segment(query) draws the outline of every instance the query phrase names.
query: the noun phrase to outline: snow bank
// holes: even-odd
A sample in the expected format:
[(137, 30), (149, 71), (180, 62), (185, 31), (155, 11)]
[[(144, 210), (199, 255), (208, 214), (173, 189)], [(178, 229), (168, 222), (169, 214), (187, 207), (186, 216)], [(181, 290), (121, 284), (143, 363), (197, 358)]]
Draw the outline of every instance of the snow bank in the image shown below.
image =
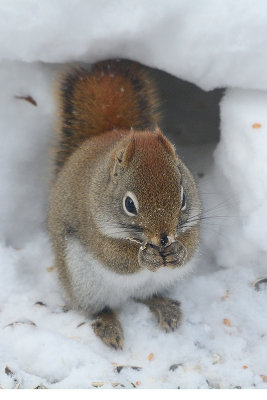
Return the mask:
[(221, 237), (218, 247), (219, 251), (217, 254), (219, 263), (225, 263), (225, 254), (229, 253), (233, 255), (226, 263), (232, 267), (237, 263), (250, 268), (260, 265), (262, 266), (262, 273), (266, 272), (266, 258), (267, 246), (266, 242), (267, 232), (267, 206), (266, 202), (267, 194), (267, 181), (266, 177), (267, 165), (266, 151), (267, 145), (267, 93), (265, 92), (231, 89), (226, 94), (221, 104), (221, 139), (215, 154), (216, 163), (218, 168), (227, 180), (223, 190), (227, 187), (228, 197), (231, 202), (229, 216), (233, 215), (232, 221), (226, 223), (226, 227), (221, 227), (226, 237)]
[[(39, 63), (31, 64), (17, 63), (3, 63), (0, 67), (1, 86), (0, 107), (0, 130), (1, 136), (0, 159), (0, 177), (1, 181), (0, 200), (1, 208), (0, 212), (1, 222), (1, 230), (0, 237), (9, 244), (18, 245), (31, 237), (46, 219), (47, 187), (49, 180), (49, 166), (47, 161), (50, 157), (50, 152), (48, 144), (53, 132), (53, 93), (51, 77), (51, 68)], [(26, 96), (30, 93), (37, 102), (37, 107), (25, 101), (15, 98), (15, 96)]]
[[(266, 186), (267, 94), (256, 90), (267, 90), (266, 64), (266, 32), (267, 8), (265, 2), (248, 0), (216, 2), (211, 0), (192, 2), (187, 0), (126, 2), (114, 1), (49, 1), (22, 0), (13, 2), (1, 1), (0, 9), (1, 60), (0, 125), (1, 142), (0, 153), (0, 221), (0, 318), (0, 385), (5, 388), (18, 387), (29, 388), (43, 385), (49, 388), (93, 388), (97, 383), (106, 387), (177, 388), (248, 387), (266, 388), (267, 375), (265, 350), (267, 345), (266, 308), (266, 290), (256, 291), (250, 284), (260, 276), (266, 274)], [(209, 144), (179, 149), (195, 174), (204, 172), (204, 177), (198, 179), (203, 205), (202, 241), (197, 271), (177, 286), (172, 295), (183, 303), (184, 322), (178, 331), (167, 335), (161, 332), (146, 307), (129, 301), (119, 312), (125, 333), (125, 348), (122, 353), (107, 349), (94, 335), (86, 317), (64, 307), (65, 302), (58, 284), (46, 228), (47, 196), (50, 173), (49, 159), (54, 127), (54, 86), (60, 63), (79, 61), (91, 62), (109, 57), (127, 57), (164, 70), (207, 89), (224, 86), (229, 87), (221, 104), (221, 140), (216, 150), (213, 163)], [(31, 95), (38, 106), (16, 97)], [(118, 372), (117, 365), (127, 365)]]
[(27, 62), (38, 61), (53, 63), (81, 60), (90, 62), (110, 57), (123, 57), (133, 59), (169, 72), (183, 79), (193, 82), (206, 89), (229, 86), (241, 87), (247, 89), (267, 89), (266, 64), (267, 66), (266, 41), (267, 8), (265, 0), (225, 0), (221, 2), (210, 0), (200, 0), (196, 2), (185, 0), (140, 0), (128, 2), (100, 0), (92, 2), (77, 0), (53, 1), (19, 0), (13, 1), (1, 0), (0, 31), (1, 42), (0, 59), (19, 60)]

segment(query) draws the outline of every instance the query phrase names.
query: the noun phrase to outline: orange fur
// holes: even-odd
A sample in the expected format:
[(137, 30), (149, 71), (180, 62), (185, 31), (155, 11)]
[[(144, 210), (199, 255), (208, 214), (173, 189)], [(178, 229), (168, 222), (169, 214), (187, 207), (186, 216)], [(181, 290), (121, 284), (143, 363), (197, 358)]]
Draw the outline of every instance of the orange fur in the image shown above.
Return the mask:
[(61, 119), (58, 140), (56, 162), (58, 171), (73, 151), (89, 138), (114, 129), (127, 130), (132, 128), (143, 129), (155, 126), (159, 119), (158, 102), (154, 86), (146, 71), (140, 64), (123, 60), (113, 60), (97, 63), (89, 70), (81, 67), (75, 68), (63, 76), (59, 97)]

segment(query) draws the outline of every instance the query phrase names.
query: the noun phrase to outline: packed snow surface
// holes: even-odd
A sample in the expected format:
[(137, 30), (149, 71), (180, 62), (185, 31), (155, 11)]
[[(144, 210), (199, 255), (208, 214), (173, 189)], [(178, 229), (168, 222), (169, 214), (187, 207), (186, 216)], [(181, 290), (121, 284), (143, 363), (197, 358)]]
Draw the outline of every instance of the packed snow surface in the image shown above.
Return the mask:
[[(43, 1), (23, 0), (10, 2), (2, 0), (0, 6), (1, 63), (0, 70), (1, 87), (0, 98), (1, 169), (0, 210), (1, 225), (0, 240), (0, 385), (4, 388), (31, 388), (35, 387), (60, 388), (179, 388), (267, 388), (267, 357), (266, 286), (253, 284), (258, 278), (266, 276), (267, 234), (267, 157), (267, 109), (266, 40), (267, 7), (265, 1), (227, 0), (220, 3), (209, 0), (193, 2), (187, 0), (154, 2), (146, 0), (131, 2), (109, 1)], [(228, 88), (221, 103), (221, 139), (214, 152), (214, 144), (182, 147), (174, 134), (171, 138), (177, 145), (177, 151), (195, 174), (203, 205), (203, 217), (197, 266), (193, 274), (184, 278), (169, 295), (183, 303), (183, 322), (177, 331), (167, 334), (161, 331), (146, 307), (133, 301), (122, 304), (119, 314), (124, 329), (125, 343), (123, 352), (109, 349), (96, 338), (90, 325), (92, 319), (67, 308), (63, 293), (58, 282), (46, 226), (53, 137), (56, 125), (55, 110), (55, 87), (60, 64), (77, 61), (92, 62), (110, 57), (132, 58), (149, 66), (159, 68), (208, 89), (224, 86)]]

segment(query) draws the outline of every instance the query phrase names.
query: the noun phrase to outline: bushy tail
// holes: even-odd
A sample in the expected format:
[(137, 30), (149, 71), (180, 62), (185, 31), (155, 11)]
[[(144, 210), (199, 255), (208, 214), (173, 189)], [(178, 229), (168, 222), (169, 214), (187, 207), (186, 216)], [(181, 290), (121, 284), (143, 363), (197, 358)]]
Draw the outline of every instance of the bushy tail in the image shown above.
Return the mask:
[(56, 154), (57, 172), (74, 150), (90, 137), (115, 129), (127, 130), (131, 128), (141, 129), (152, 128), (157, 124), (159, 118), (157, 97), (154, 85), (147, 71), (139, 63), (123, 60), (110, 60), (97, 63), (90, 68), (78, 67), (74, 68), (64, 75), (62, 81), (59, 93), (60, 115), (60, 126)]

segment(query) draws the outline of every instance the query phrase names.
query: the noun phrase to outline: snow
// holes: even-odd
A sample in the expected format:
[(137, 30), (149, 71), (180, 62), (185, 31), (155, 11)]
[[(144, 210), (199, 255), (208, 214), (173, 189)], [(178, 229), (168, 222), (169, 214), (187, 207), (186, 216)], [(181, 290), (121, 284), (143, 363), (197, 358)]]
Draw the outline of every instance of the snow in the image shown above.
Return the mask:
[(196, 2), (185, 0), (139, 0), (132, 2), (124, 2), (117, 0), (86, 1), (78, 0), (53, 1), (19, 0), (12, 1), (2, 0), (0, 18), (1, 58), (9, 60), (21, 60), (26, 62), (41, 61), (52, 63), (75, 61), (93, 61), (111, 57), (122, 57), (134, 59), (169, 72), (183, 79), (191, 81), (206, 89), (228, 86), (236, 86), (248, 89), (267, 89), (266, 65), (267, 61), (266, 47), (267, 41), (266, 34), (267, 12), (264, 0), (225, 0), (221, 2), (210, 0), (200, 0)]
[[(1, 63), (0, 122), (1, 141), (0, 154), (1, 165), (0, 214), (1, 223), (0, 242), (0, 386), (6, 388), (31, 388), (42, 385), (48, 388), (92, 388), (99, 382), (103, 388), (121, 388), (204, 388), (219, 387), (266, 388), (267, 365), (266, 285), (257, 292), (251, 284), (258, 278), (266, 275), (266, 240), (267, 190), (266, 171), (267, 120), (266, 35), (267, 9), (265, 2), (248, 0), (216, 2), (209, 0), (194, 2), (186, 1), (130, 2), (108, 1), (42, 1), (24, 0), (10, 2), (3, 0), (0, 6)], [(170, 295), (181, 301), (184, 315), (181, 327), (171, 334), (162, 333), (146, 307), (131, 301), (124, 304), (119, 311), (125, 337), (124, 351), (110, 350), (95, 337), (89, 323), (92, 319), (64, 307), (65, 301), (57, 279), (46, 226), (51, 150), (56, 123), (55, 112), (55, 86), (62, 64), (76, 61), (93, 62), (106, 57), (129, 57), (150, 66), (159, 68), (206, 89), (227, 87), (220, 106), (220, 120), (221, 140), (217, 146), (212, 142), (182, 145), (177, 134), (169, 135), (176, 144), (177, 149), (196, 176), (203, 204), (203, 220), (198, 265), (195, 272), (179, 283)], [(173, 120), (172, 126), (201, 117), (201, 109), (192, 109), (194, 116), (189, 113), (182, 122)], [(29, 95), (37, 102), (37, 106), (15, 97)], [(126, 365), (118, 373), (117, 365)]]

